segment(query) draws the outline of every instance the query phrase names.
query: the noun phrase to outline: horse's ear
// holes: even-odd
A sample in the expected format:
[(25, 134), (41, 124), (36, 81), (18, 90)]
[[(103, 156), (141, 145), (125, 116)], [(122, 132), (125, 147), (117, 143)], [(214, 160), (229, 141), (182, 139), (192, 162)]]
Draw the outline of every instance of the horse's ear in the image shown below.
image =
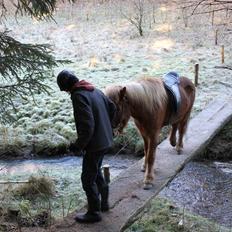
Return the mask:
[(119, 95), (119, 99), (120, 101), (124, 99), (126, 92), (126, 87), (124, 87), (120, 90)]

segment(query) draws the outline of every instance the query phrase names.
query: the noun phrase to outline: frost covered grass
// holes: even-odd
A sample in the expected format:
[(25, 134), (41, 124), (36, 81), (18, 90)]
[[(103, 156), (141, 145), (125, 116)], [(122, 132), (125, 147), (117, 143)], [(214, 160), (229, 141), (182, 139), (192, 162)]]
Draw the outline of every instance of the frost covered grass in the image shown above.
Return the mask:
[(27, 182), (22, 185), (17, 187), (14, 191), (14, 195), (17, 196), (26, 198), (30, 199), (34, 199), (40, 196), (44, 196), (49, 198), (54, 195), (55, 187), (53, 181), (49, 178), (44, 176), (40, 177), (36, 177), (32, 176), (28, 179), (28, 182)]
[[(123, 83), (145, 75), (162, 77), (166, 72), (173, 70), (178, 72), (182, 75), (188, 77), (194, 81), (194, 66), (196, 62), (200, 64), (199, 83), (192, 116), (203, 109), (212, 99), (231, 96), (232, 88), (227, 86), (232, 85), (230, 70), (214, 68), (220, 65), (220, 45), (225, 45), (225, 61), (229, 66), (232, 52), (231, 37), (220, 25), (211, 25), (207, 17), (189, 18), (187, 27), (185, 28), (181, 14), (175, 5), (167, 5), (157, 4), (155, 10), (156, 22), (146, 27), (144, 37), (138, 37), (133, 27), (120, 13), (118, 6), (110, 2), (102, 4), (69, 6), (61, 4), (55, 16), (56, 23), (52, 22), (39, 22), (26, 17), (19, 18), (17, 23), (10, 16), (6, 23), (12, 34), (21, 41), (36, 43), (50, 43), (54, 49), (54, 55), (59, 59), (68, 59), (73, 62), (65, 66), (60, 66), (55, 70), (55, 74), (65, 68), (73, 70), (80, 79), (86, 79), (102, 90), (108, 85), (114, 83)], [(73, 117), (71, 101), (68, 95), (60, 92), (57, 86), (55, 77), (47, 77), (46, 84), (51, 88), (50, 95), (36, 94), (35, 101), (28, 95), (28, 102), (17, 101), (16, 112), (11, 114), (16, 120), (12, 125), (0, 125), (0, 153), (24, 153), (53, 155), (59, 153), (65, 153), (68, 144), (76, 138), (76, 132)], [(214, 31), (219, 28), (218, 46), (214, 46)], [(134, 140), (134, 147), (140, 147), (141, 141), (137, 135)], [(116, 144), (121, 144), (126, 136), (116, 139)], [(126, 133), (131, 132), (130, 125)], [(166, 8), (165, 13), (162, 8)]]
[[(220, 46), (225, 44), (225, 63), (230, 65), (232, 52), (231, 35), (226, 35), (220, 26), (212, 26), (207, 23), (207, 18), (189, 18), (189, 27), (185, 27), (179, 9), (168, 6), (165, 14), (160, 8), (164, 6), (158, 4), (155, 10), (156, 22), (146, 29), (144, 37), (139, 38), (131, 24), (120, 15), (119, 10), (116, 5), (108, 5), (113, 1), (105, 1), (107, 3), (93, 6), (82, 5), (80, 10), (80, 6), (61, 5), (55, 16), (56, 22), (42, 22), (19, 16), (16, 23), (14, 19), (8, 18), (6, 24), (14, 37), (23, 42), (38, 43), (50, 43), (54, 49), (54, 55), (59, 59), (70, 59), (72, 63), (58, 67), (55, 71), (55, 75), (65, 68), (73, 70), (80, 79), (86, 79), (102, 90), (108, 85), (114, 83), (124, 83), (144, 75), (161, 77), (167, 72), (174, 70), (194, 81), (194, 66), (196, 62), (200, 64), (199, 82), (192, 117), (206, 106), (212, 99), (231, 96), (232, 88), (221, 83), (226, 83), (232, 86), (231, 71), (224, 69), (216, 69), (215, 66), (220, 66)], [(50, 95), (42, 94), (35, 94), (35, 101), (28, 95), (28, 103), (17, 99), (16, 112), (12, 111), (12, 115), (16, 120), (12, 125), (0, 125), (0, 157), (9, 158), (8, 154), (32, 154), (53, 155), (66, 152), (67, 145), (76, 139), (76, 133), (70, 96), (65, 93), (60, 92), (56, 84), (56, 76), (47, 78), (46, 83), (50, 88)], [(39, 209), (48, 209), (51, 203), (53, 216), (60, 217), (84, 205), (85, 200), (80, 181), (80, 165), (67, 167), (60, 163), (56, 168), (47, 166), (39, 169), (32, 165), (25, 167), (18, 165), (18, 169), (6, 172), (1, 172), (0, 179), (8, 181), (27, 180), (31, 175), (36, 176), (43, 175), (55, 180), (55, 195), (51, 197), (50, 201), (37, 199), (33, 201), (22, 198), (17, 198), (11, 194), (13, 186), (9, 184), (8, 191), (5, 195), (0, 194), (5, 207), (12, 206), (26, 205), (32, 213)], [(154, 221), (153, 217), (146, 216), (149, 222), (141, 221), (132, 227), (131, 231), (145, 231), (140, 223), (144, 224), (148, 231), (152, 231), (154, 223), (161, 228), (166, 228), (167, 220), (175, 220), (170, 224), (176, 229), (182, 215), (179, 211), (176, 216), (170, 215), (168, 203), (163, 202), (151, 208), (151, 215), (163, 208), (168, 211), (161, 213), (164, 223), (159, 225)], [(125, 144), (131, 136), (135, 134), (129, 146), (131, 150), (140, 151), (143, 144), (132, 123), (130, 123), (125, 134), (117, 138), (115, 142), (118, 148)], [(214, 33), (216, 29), (220, 30), (218, 41), (219, 45), (214, 46)], [(194, 220), (190, 219), (193, 225), (197, 224)], [(201, 231), (211, 231), (206, 229)]]
[(232, 230), (226, 228), (215, 223), (200, 216), (193, 215), (188, 212), (186, 212), (183, 208), (179, 208), (171, 202), (164, 198), (156, 197), (158, 198), (153, 199), (149, 206), (140, 214), (140, 218), (132, 225), (125, 232), (144, 232), (146, 231), (153, 232), (157, 231), (162, 232), (196, 232), (194, 231), (203, 232), (207, 231), (210, 232), (228, 232)]
[[(16, 165), (7, 163), (5, 168), (0, 172), (0, 179), (8, 183), (1, 185), (0, 194), (2, 207), (6, 209), (19, 209), (21, 204), (26, 201), (27, 203), (29, 212), (33, 215), (35, 215), (44, 211), (51, 210), (52, 217), (62, 217), (75, 210), (82, 207), (85, 202), (85, 197), (81, 185), (80, 175), (81, 171), (80, 166), (80, 161), (74, 160), (67, 164), (64, 159), (59, 162), (61, 163), (55, 163), (51, 160), (41, 161), (39, 160), (31, 162), (30, 161), (20, 162)], [(25, 182), (27, 183), (17, 184), (17, 182)]]
[[(1, 205), (5, 210), (9, 208), (18, 209), (20, 205), (26, 201), (31, 214), (35, 215), (51, 208), (52, 217), (61, 218), (71, 212), (82, 207), (86, 202), (86, 198), (81, 186), (81, 167), (82, 157), (63, 157), (65, 158), (24, 160), (8, 161), (0, 161), (0, 199)], [(129, 156), (121, 156), (116, 159), (111, 156), (105, 156), (103, 164), (109, 164), (111, 170), (110, 177), (111, 181), (122, 171), (136, 162), (136, 159)]]

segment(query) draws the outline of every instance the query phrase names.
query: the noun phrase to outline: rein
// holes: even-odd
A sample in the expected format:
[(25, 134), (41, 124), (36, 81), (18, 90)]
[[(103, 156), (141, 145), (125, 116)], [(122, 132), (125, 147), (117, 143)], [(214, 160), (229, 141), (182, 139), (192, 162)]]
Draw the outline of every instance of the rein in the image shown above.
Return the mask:
[[(126, 147), (130, 144), (133, 138), (134, 138), (137, 133), (136, 131), (130, 136), (129, 137), (123, 147), (116, 152), (113, 156), (113, 158), (117, 158), (115, 157)], [(124, 97), (121, 102), (122, 102), (121, 107), (120, 117), (122, 114), (123, 116), (124, 111), (125, 105), (124, 105), (127, 100), (125, 97)], [(123, 122), (120, 121), (120, 122), (116, 128), (116, 129), (118, 132), (121, 126), (122, 128)], [(119, 112), (118, 108), (120, 107), (117, 107), (117, 111)], [(120, 135), (115, 136), (117, 137)]]
[(119, 155), (120, 152), (131, 143), (132, 139), (135, 137), (136, 133), (135, 131), (127, 140), (127, 141), (122, 148), (121, 148), (113, 155), (113, 159), (115, 159), (117, 155)]

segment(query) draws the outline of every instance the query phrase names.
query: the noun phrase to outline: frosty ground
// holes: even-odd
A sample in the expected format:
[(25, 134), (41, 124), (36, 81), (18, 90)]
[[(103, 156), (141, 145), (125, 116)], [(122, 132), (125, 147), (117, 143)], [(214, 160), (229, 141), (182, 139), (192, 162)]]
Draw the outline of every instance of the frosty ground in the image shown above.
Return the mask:
[[(167, 72), (174, 70), (180, 74), (188, 77), (194, 81), (194, 64), (200, 63), (199, 83), (197, 94), (192, 116), (203, 109), (208, 102), (218, 97), (227, 97), (231, 94), (232, 88), (231, 71), (226, 69), (218, 69), (214, 67), (221, 65), (220, 49), (221, 45), (225, 45), (225, 61), (228, 65), (231, 59), (232, 50), (230, 41), (231, 35), (220, 25), (222, 18), (215, 16), (215, 25), (210, 24), (210, 16), (192, 17), (187, 20), (187, 27), (185, 27), (186, 19), (182, 16), (181, 11), (177, 6), (172, 4), (166, 5), (157, 3), (155, 10), (155, 23), (146, 18), (144, 25), (144, 36), (140, 37), (134, 26), (122, 15), (121, 5), (110, 1), (103, 4), (92, 3), (68, 4), (60, 4), (54, 17), (55, 21), (39, 21), (25, 17), (18, 17), (16, 22), (13, 16), (8, 16), (5, 26), (10, 30), (12, 35), (22, 42), (33, 43), (50, 43), (54, 50), (54, 55), (59, 59), (68, 59), (73, 62), (65, 66), (60, 65), (55, 71), (55, 75), (64, 68), (72, 69), (79, 78), (88, 80), (102, 90), (109, 84), (118, 83), (122, 84), (127, 81), (133, 80), (142, 76), (162, 77)], [(49, 95), (44, 94), (36, 95), (35, 102), (28, 96), (29, 104), (17, 99), (17, 112), (12, 114), (18, 119), (12, 125), (1, 125), (0, 129), (1, 151), (12, 150), (16, 147), (18, 148), (33, 147), (37, 153), (46, 151), (46, 148), (55, 148), (68, 145), (76, 136), (71, 103), (68, 95), (59, 91), (56, 82), (55, 76), (47, 78), (46, 82), (51, 88)], [(126, 13), (132, 11), (132, 6), (128, 4), (123, 8)], [(215, 32), (217, 28), (219, 32), (218, 45), (215, 45)]]
[[(14, 17), (9, 15), (5, 24), (0, 25), (1, 29), (7, 27), (12, 35), (21, 42), (32, 43), (47, 43), (52, 45), (56, 59), (70, 59), (72, 63), (65, 65), (61, 65), (55, 69), (55, 75), (47, 77), (46, 83), (50, 88), (50, 95), (44, 94), (37, 94), (34, 101), (28, 96), (29, 102), (24, 102), (20, 99), (16, 99), (17, 112), (11, 111), (16, 120), (13, 124), (0, 125), (0, 155), (4, 158), (11, 158), (3, 155), (7, 152), (12, 151), (22, 152), (22, 156), (31, 157), (33, 153), (40, 153), (48, 156), (47, 150), (51, 156), (60, 147), (65, 147), (76, 138), (76, 134), (70, 97), (65, 93), (60, 92), (56, 84), (56, 76), (62, 69), (67, 68), (74, 71), (80, 79), (86, 79), (102, 90), (108, 85), (118, 83), (122, 84), (143, 76), (162, 77), (165, 73), (173, 70), (184, 76), (188, 77), (194, 82), (194, 64), (199, 63), (200, 68), (196, 99), (191, 117), (195, 115), (200, 111), (213, 99), (232, 96), (232, 87), (231, 70), (214, 68), (221, 65), (221, 45), (225, 46), (225, 65), (231, 65), (232, 51), (231, 36), (221, 24), (223, 18), (215, 14), (214, 25), (211, 26), (210, 15), (192, 17), (187, 20), (183, 17), (181, 9), (175, 4), (155, 4), (155, 20), (148, 17), (145, 18), (144, 27), (144, 36), (140, 37), (134, 26), (121, 14), (133, 11), (131, 4), (125, 1), (118, 1), (115, 5), (112, 0), (102, 4), (95, 3), (60, 4), (54, 16), (55, 21), (39, 21), (25, 17), (18, 17), (16, 22)], [(59, 197), (54, 204), (60, 206), (63, 200), (67, 208), (75, 190), (79, 200), (83, 203), (80, 192), (80, 181), (77, 176), (81, 174), (79, 169), (70, 169), (67, 178), (58, 177), (57, 185), (62, 185), (58, 192)], [(219, 31), (218, 45), (215, 45), (215, 30)], [(65, 179), (69, 180), (68, 185), (77, 188), (73, 191), (66, 187)], [(13, 198), (9, 198), (5, 203), (10, 203)], [(77, 208), (78, 200), (72, 208)], [(67, 195), (69, 190), (71, 198)], [(67, 199), (62, 197), (66, 195)]]

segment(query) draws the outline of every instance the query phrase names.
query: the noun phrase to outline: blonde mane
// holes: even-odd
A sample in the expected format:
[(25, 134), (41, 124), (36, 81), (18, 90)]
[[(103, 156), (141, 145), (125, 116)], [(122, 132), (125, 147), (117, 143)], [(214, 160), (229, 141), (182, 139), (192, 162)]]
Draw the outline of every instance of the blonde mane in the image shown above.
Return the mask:
[(163, 106), (167, 101), (167, 95), (163, 84), (161, 79), (149, 77), (144, 77), (136, 81), (125, 84), (127, 96), (129, 101), (131, 100), (136, 105), (141, 106), (144, 108), (154, 110), (154, 109), (163, 108)]

